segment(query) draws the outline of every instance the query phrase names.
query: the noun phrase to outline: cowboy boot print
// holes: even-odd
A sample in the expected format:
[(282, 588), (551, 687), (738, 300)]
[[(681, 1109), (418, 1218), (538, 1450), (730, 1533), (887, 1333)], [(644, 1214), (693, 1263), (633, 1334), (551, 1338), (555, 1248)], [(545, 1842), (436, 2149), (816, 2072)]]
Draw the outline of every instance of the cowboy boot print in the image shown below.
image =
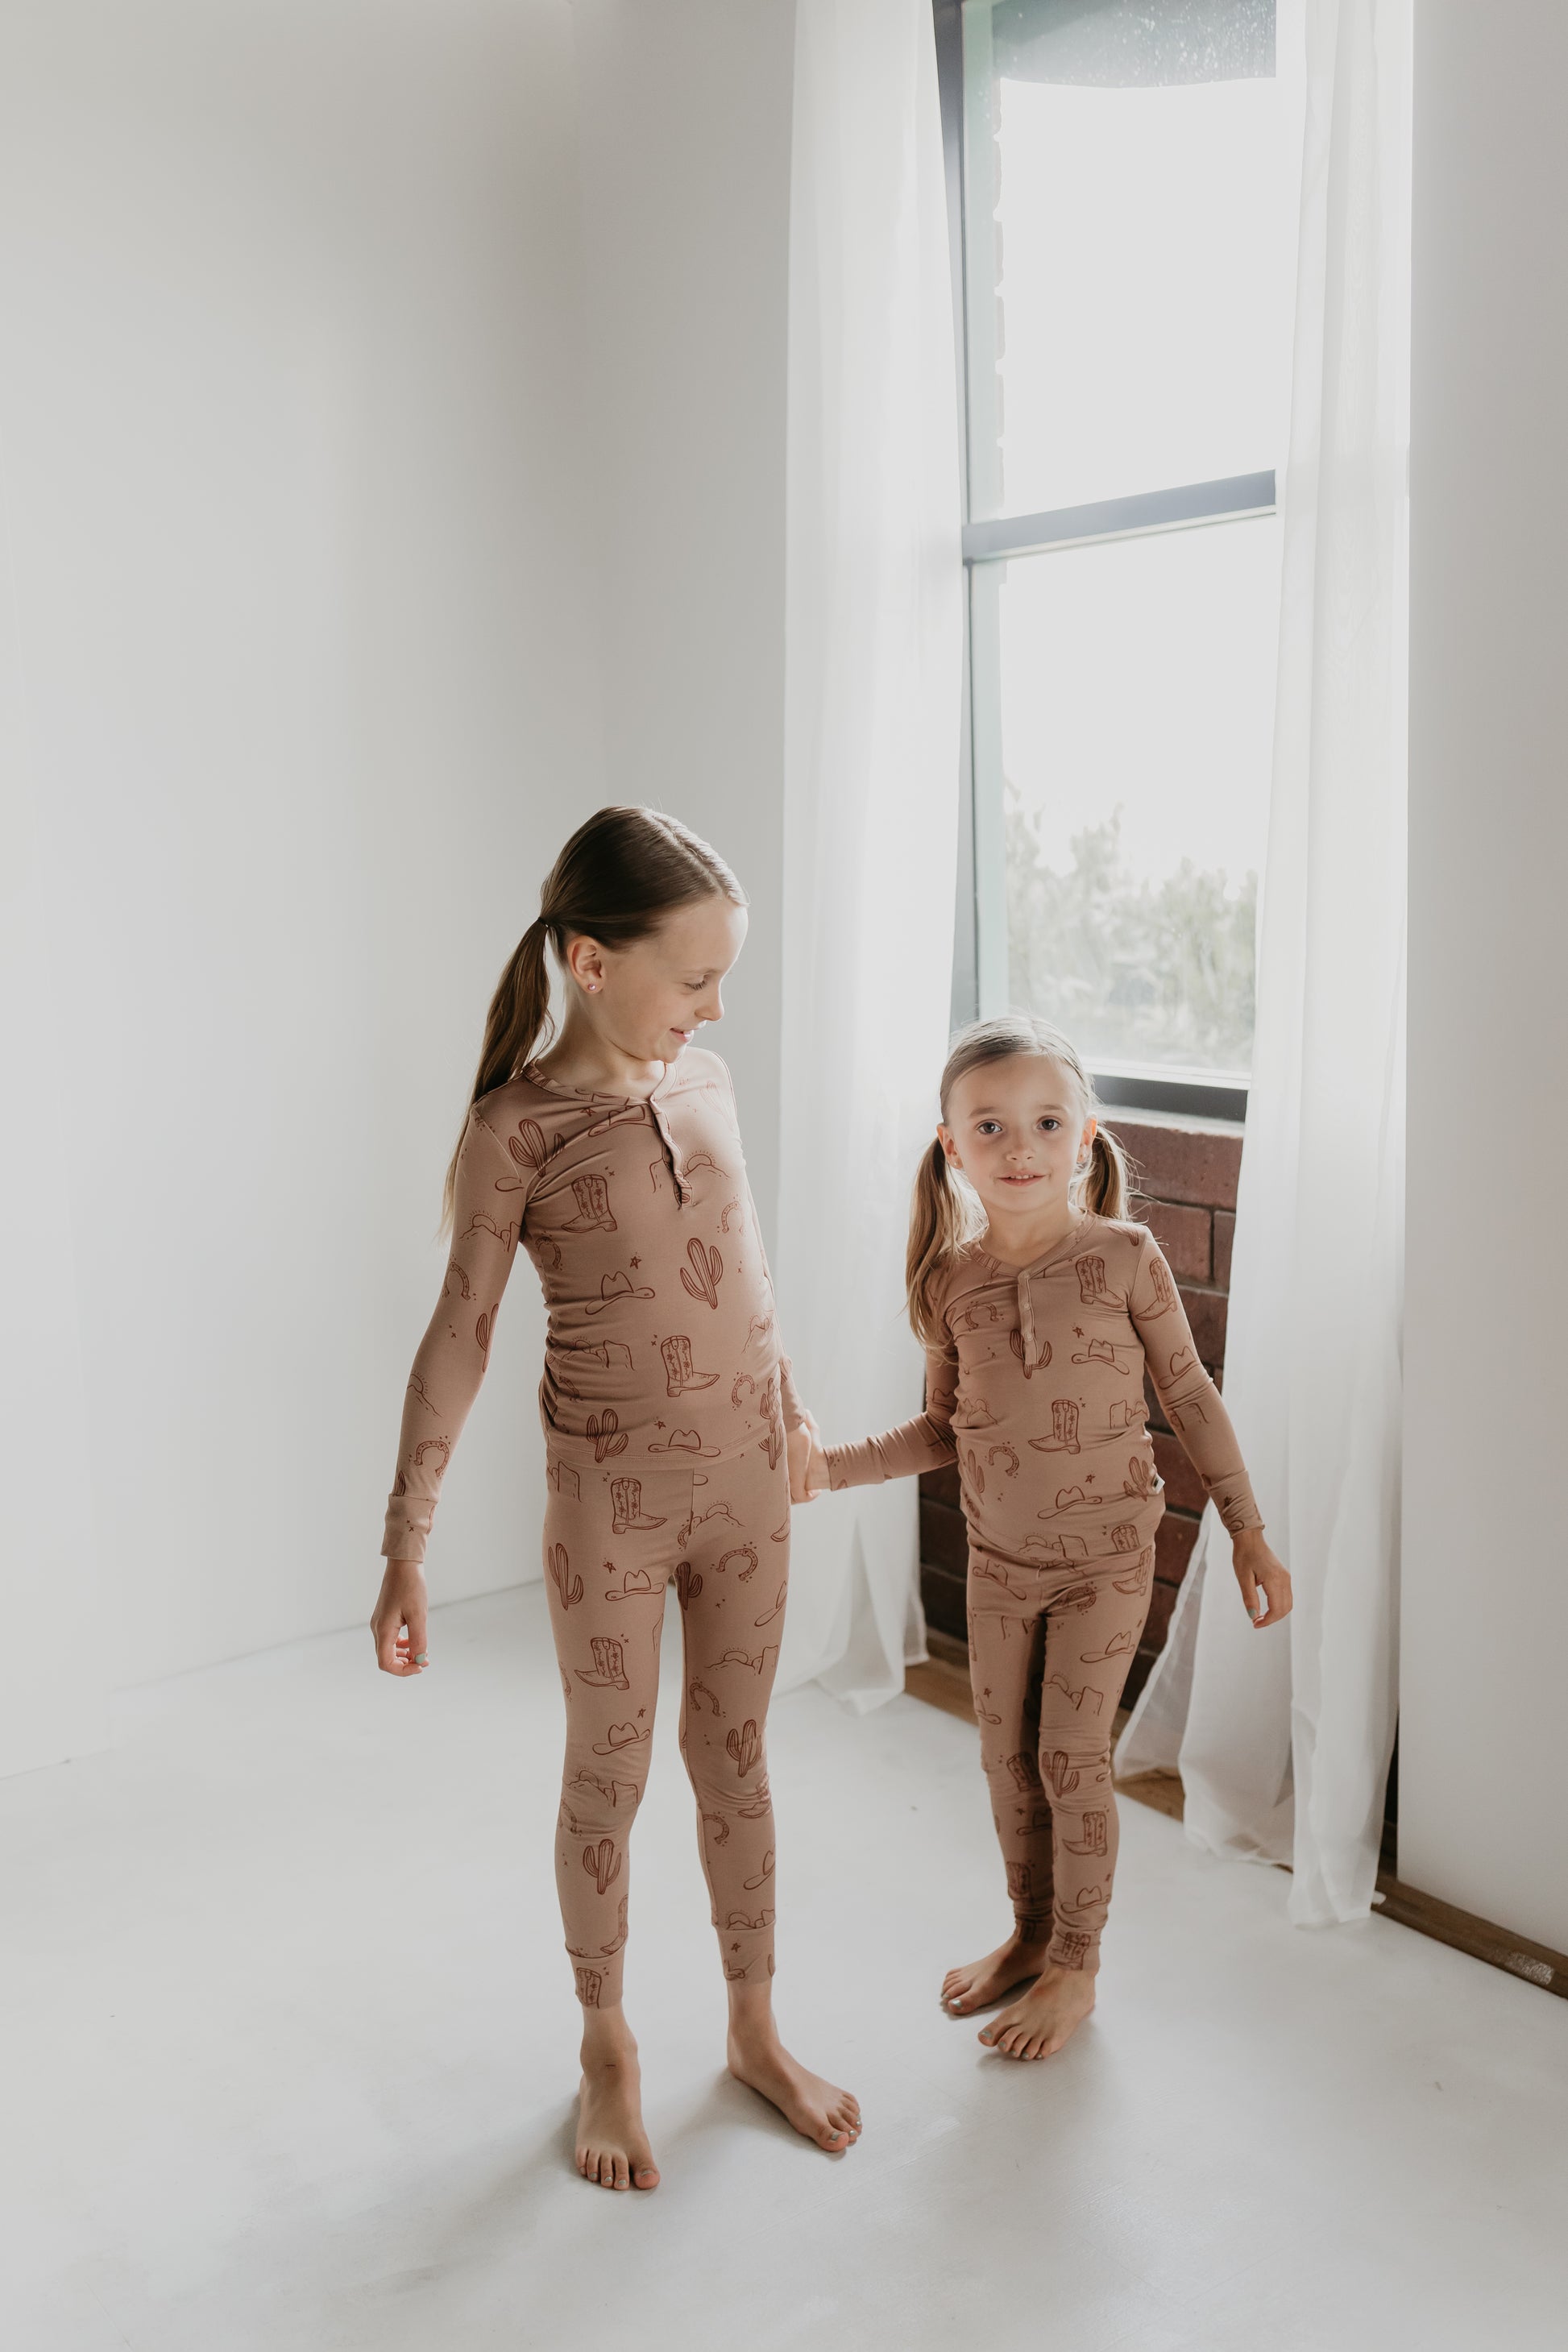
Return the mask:
[(1128, 1573), (1112, 1579), (1113, 1588), (1120, 1592), (1130, 1595), (1139, 1595), (1148, 1589), (1152, 1552), (1141, 1559), (1135, 1568)]
[(1026, 1795), (1031, 1795), (1039, 1790), (1041, 1784), (1038, 1770), (1033, 1757), (1024, 1752), (1017, 1752), (1005, 1759), (1005, 1768), (1011, 1775), (1019, 1792)]
[(689, 1243), (687, 1253), (690, 1266), (680, 1268), (680, 1281), (689, 1295), (716, 1310), (718, 1304), (718, 1286), (724, 1272), (722, 1257), (716, 1246), (710, 1248), (695, 1237)]
[(624, 1453), (628, 1445), (628, 1433), (619, 1429), (618, 1415), (615, 1408), (606, 1405), (602, 1415), (591, 1411), (586, 1419), (586, 1434), (594, 1442), (595, 1465), (602, 1465), (606, 1458)]
[(1079, 1436), (1080, 1406), (1076, 1400), (1058, 1398), (1051, 1401), (1051, 1436), (1028, 1440), (1031, 1448), (1044, 1452), (1063, 1451), (1077, 1455), (1081, 1450)]
[(587, 2008), (598, 2008), (604, 1978), (600, 1971), (585, 1965), (580, 1965), (574, 1969), (576, 1996), (581, 2005)]
[(1087, 1255), (1075, 1261), (1079, 1287), (1081, 1303), (1087, 1306), (1098, 1303), (1110, 1296), (1107, 1281), (1105, 1259), (1098, 1255)]
[(631, 1531), (651, 1530), (665, 1524), (664, 1517), (647, 1515), (642, 1510), (642, 1490), (640, 1479), (622, 1475), (612, 1480), (613, 1530), (617, 1536)]
[(1142, 1536), (1133, 1522), (1122, 1522), (1112, 1526), (1109, 1531), (1116, 1552), (1125, 1554), (1138, 1552), (1142, 1547)]
[(573, 1180), (572, 1187), (578, 1211), (576, 1217), (563, 1223), (561, 1231), (581, 1233), (595, 1230), (613, 1232), (618, 1229), (616, 1221), (610, 1210), (606, 1179), (596, 1174), (587, 1174)]
[(1005, 1864), (1008, 1897), (1016, 1908), (1030, 1904), (1033, 1894), (1033, 1866), (1029, 1861), (1008, 1861)]
[(1108, 1815), (1105, 1811), (1097, 1809), (1084, 1812), (1080, 1825), (1082, 1833), (1080, 1841), (1065, 1841), (1065, 1851), (1077, 1855), (1104, 1858), (1108, 1850)]
[[(584, 1590), (581, 1578), (570, 1571), (569, 1557), (564, 1545), (557, 1544), (551, 1547), (548, 1558), (548, 1573), (557, 1588), (563, 1608), (568, 1609), (582, 1600)], [(570, 1696), (570, 1683), (566, 1687)]]
[(659, 1348), (666, 1373), (667, 1396), (677, 1399), (688, 1390), (705, 1390), (716, 1384), (719, 1374), (693, 1370), (691, 1340), (686, 1335), (675, 1334), (665, 1339)]
[(591, 1673), (577, 1669), (578, 1680), (589, 1686), (629, 1689), (630, 1684), (625, 1671), (622, 1642), (616, 1637), (598, 1636), (590, 1638), (595, 1667)]
[(1092, 1939), (1089, 1934), (1075, 1931), (1057, 1934), (1053, 1938), (1051, 1951), (1059, 1965), (1073, 1969), (1080, 1969), (1091, 1945)]
[(1167, 1267), (1161, 1257), (1152, 1255), (1149, 1262), (1149, 1272), (1156, 1304), (1143, 1313), (1142, 1321), (1152, 1320), (1176, 1307), (1178, 1301)]

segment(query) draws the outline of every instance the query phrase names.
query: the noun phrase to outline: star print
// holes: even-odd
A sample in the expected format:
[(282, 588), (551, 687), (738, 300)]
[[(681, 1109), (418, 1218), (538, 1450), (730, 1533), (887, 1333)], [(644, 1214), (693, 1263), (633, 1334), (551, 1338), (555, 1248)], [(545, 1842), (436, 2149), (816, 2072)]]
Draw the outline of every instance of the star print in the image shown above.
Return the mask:
[(1074, 1327), (1074, 1337), (1083, 1338), (1084, 1334), (1081, 1327)]
[(633, 1270), (637, 1269), (640, 1265), (641, 1262), (640, 1257), (634, 1255), (629, 1262)]

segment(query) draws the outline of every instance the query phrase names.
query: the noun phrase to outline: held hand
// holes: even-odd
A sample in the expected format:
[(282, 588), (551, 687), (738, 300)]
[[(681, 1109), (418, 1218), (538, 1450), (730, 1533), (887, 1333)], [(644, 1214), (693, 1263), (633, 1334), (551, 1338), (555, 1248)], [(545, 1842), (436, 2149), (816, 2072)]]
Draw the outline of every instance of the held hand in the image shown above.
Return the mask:
[(1248, 1528), (1233, 1536), (1233, 1564), (1245, 1603), (1257, 1628), (1277, 1624), (1289, 1614), (1293, 1604), (1290, 1574), (1269, 1548), (1261, 1528)]
[(370, 1622), (374, 1640), (378, 1667), (385, 1673), (403, 1677), (417, 1676), (427, 1665), (427, 1591), (422, 1564), (408, 1560), (389, 1560), (386, 1564), (379, 1597)]
[(786, 1443), (792, 1504), (808, 1503), (828, 1488), (830, 1482), (826, 1461), (815, 1423), (811, 1423), (788, 1433)]

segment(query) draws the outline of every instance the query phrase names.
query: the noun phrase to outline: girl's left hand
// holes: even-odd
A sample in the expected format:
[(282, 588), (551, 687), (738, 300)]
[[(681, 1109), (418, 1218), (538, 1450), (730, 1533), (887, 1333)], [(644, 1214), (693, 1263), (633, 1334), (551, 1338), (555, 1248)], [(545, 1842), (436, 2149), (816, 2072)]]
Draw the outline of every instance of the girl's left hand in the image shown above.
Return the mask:
[(1247, 1528), (1233, 1536), (1233, 1564), (1243, 1598), (1256, 1628), (1273, 1625), (1289, 1614), (1293, 1604), (1290, 1574), (1268, 1545), (1262, 1528)]

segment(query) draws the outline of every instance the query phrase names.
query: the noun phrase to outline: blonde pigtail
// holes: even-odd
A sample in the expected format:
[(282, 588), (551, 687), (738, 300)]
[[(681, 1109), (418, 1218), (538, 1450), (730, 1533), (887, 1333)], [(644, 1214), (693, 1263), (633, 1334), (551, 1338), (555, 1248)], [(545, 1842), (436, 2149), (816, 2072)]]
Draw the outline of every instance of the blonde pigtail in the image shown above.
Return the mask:
[(953, 1181), (940, 1135), (921, 1160), (912, 1192), (910, 1229), (906, 1260), (907, 1302), (910, 1323), (917, 1338), (928, 1347), (939, 1338), (938, 1293), (952, 1256), (970, 1236), (974, 1220)]
[(1083, 1204), (1089, 1212), (1115, 1221), (1127, 1217), (1132, 1192), (1132, 1172), (1130, 1161), (1117, 1138), (1103, 1126), (1098, 1126), (1091, 1142), (1088, 1170), (1083, 1183)]

